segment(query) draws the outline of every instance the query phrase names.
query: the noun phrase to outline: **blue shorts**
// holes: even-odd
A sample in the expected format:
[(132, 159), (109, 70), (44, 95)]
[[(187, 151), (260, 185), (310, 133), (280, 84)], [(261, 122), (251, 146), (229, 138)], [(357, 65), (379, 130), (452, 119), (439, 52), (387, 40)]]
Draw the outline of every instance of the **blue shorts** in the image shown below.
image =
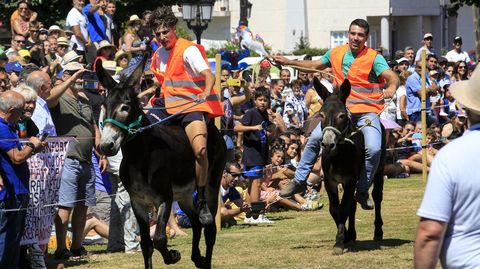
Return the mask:
[(96, 175), (92, 164), (67, 157), (65, 160), (61, 175), (61, 179), (59, 191), (59, 205), (65, 207), (69, 207), (71, 208), (77, 205), (95, 206), (96, 202), (95, 191), (95, 179)]
[(264, 166), (262, 165), (258, 165), (256, 166), (244, 166), (244, 170), (243, 176), (246, 177), (263, 177), (263, 172)]
[[(177, 115), (162, 123), (162, 124), (166, 126), (171, 125), (179, 125), (185, 128), (189, 124), (194, 121), (205, 121), (206, 125), (208, 125), (209, 121), (208, 113), (200, 111), (192, 111), (194, 112), (182, 113)], [(157, 109), (160, 108), (165, 108), (165, 103), (164, 98), (159, 98), (154, 101), (154, 109), (148, 111), (147, 116), (152, 123), (166, 118), (171, 115), (164, 109)], [(193, 104), (186, 104), (185, 108), (192, 105)]]

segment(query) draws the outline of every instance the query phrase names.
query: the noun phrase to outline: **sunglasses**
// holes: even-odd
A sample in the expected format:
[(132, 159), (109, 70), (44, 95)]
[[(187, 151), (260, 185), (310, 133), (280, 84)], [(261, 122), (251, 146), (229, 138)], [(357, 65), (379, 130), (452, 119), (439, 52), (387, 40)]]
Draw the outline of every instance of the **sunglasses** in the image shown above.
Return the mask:
[(25, 43), (25, 40), (13, 40), (17, 43)]
[(458, 69), (463, 69), (467, 66), (458, 66)]
[(244, 173), (235, 173), (228, 171), (226, 171), (226, 173), (231, 175), (231, 176), (235, 178), (238, 177), (238, 178), (242, 177), (242, 174)]

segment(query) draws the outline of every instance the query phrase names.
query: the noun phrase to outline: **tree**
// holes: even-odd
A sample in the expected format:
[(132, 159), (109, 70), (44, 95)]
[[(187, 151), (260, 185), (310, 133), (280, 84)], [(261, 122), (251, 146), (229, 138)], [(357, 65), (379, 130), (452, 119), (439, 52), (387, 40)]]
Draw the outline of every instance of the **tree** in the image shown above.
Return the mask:
[(448, 10), (448, 15), (454, 17), (458, 16), (458, 10), (465, 5), (466, 6), (470, 6), (472, 7), (473, 15), (473, 23), (475, 35), (476, 55), (477, 59), (477, 61), (480, 55), (480, 24), (479, 26), (480, 20), (480, 0), (450, 0), (451, 5), (450, 6), (447, 10)]
[(298, 43), (296, 43), (294, 51), (291, 53), (294, 55), (304, 55), (306, 54), (312, 56), (319, 56), (324, 54), (327, 50), (328, 49), (326, 49), (311, 47), (307, 37), (304, 37), (302, 32)]
[(303, 35), (303, 31), (302, 31), (300, 36), (299, 41), (295, 46), (295, 50), (300, 50), (305, 49), (310, 47), (310, 45), (308, 39), (308, 38)]

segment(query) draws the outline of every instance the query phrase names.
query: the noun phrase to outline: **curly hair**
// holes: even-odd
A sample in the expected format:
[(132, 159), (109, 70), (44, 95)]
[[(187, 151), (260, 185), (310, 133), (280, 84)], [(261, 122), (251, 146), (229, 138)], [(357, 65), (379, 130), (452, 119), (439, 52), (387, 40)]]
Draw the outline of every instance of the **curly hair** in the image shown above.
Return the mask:
[(175, 26), (177, 24), (178, 20), (175, 16), (170, 6), (162, 6), (153, 11), (151, 18), (149, 25), (150, 24), (151, 29), (155, 29), (162, 26), (171, 27)]

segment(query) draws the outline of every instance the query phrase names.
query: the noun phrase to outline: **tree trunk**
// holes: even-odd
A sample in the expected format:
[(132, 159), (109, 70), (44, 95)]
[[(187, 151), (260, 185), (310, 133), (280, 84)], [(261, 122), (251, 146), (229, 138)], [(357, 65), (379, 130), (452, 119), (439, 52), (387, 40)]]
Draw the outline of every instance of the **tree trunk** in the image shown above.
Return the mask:
[(475, 40), (476, 56), (476, 61), (478, 62), (480, 55), (480, 27), (479, 22), (480, 12), (480, 8), (475, 5), (472, 5), (473, 15), (473, 24), (475, 36)]

